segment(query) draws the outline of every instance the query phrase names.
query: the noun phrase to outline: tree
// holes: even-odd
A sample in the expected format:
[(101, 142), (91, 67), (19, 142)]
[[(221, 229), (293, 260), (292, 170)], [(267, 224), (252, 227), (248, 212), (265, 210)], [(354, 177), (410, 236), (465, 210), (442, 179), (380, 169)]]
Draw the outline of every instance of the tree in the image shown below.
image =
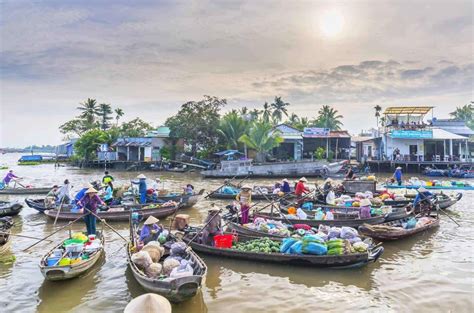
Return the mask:
[(248, 147), (257, 151), (257, 161), (261, 162), (265, 161), (265, 156), (267, 152), (276, 147), (280, 144), (283, 140), (278, 131), (274, 131), (272, 125), (264, 121), (257, 121), (252, 124), (249, 130), (248, 134), (245, 134), (239, 138), (239, 141), (247, 145)]
[(266, 101), (263, 106), (262, 115), (262, 120), (266, 123), (270, 123), (270, 121), (272, 114), (272, 109), (271, 105), (269, 105)]
[(79, 116), (84, 122), (84, 127), (85, 125), (86, 129), (91, 129), (97, 127), (96, 117), (98, 116), (98, 112), (97, 101), (94, 99), (88, 98), (87, 100), (80, 104), (80, 106), (76, 108), (82, 112)]
[(239, 110), (241, 116), (244, 116), (248, 114), (249, 112), (248, 108), (245, 106), (243, 107)]
[(382, 109), (383, 108), (379, 105), (377, 105), (374, 107), (375, 111), (375, 115), (377, 122), (376, 121), (377, 129), (379, 125), (379, 121), (380, 113)]
[(77, 156), (84, 159), (86, 161), (92, 160), (96, 158), (96, 152), (100, 144), (106, 143), (110, 143), (110, 138), (105, 131), (98, 129), (92, 129), (83, 134), (75, 144), (74, 146)]
[(313, 121), (313, 124), (318, 127), (328, 128), (331, 130), (340, 130), (343, 123), (339, 120), (344, 117), (338, 113), (338, 111), (334, 109), (327, 105), (324, 105), (318, 112), (319, 115), (316, 120)]
[(298, 124), (300, 121), (300, 119), (298, 115), (294, 113), (292, 113), (289, 117), (287, 123), (292, 126)]
[(285, 102), (280, 98), (282, 97), (275, 97), (274, 101), (271, 105), (272, 109), (272, 118), (275, 124), (277, 124), (283, 119), (283, 115), (287, 116), (288, 118), (288, 112), (286, 107), (290, 105), (290, 104)]
[(257, 109), (252, 109), (254, 110), (251, 110), (249, 114), (251, 118), (249, 118), (253, 121), (259, 119), (261, 112), (261, 111)]
[(59, 127), (61, 133), (65, 134), (66, 138), (75, 137), (79, 137), (86, 131), (84, 123), (82, 119), (78, 118), (75, 118), (63, 124)]
[(110, 104), (108, 104), (102, 103), (97, 110), (97, 113), (100, 118), (100, 123), (102, 131), (103, 130), (105, 130), (109, 128), (109, 121), (113, 119), (111, 115), (113, 114), (112, 108)]
[(120, 108), (116, 108), (114, 111), (116, 115), (115, 117), (116, 121), (116, 125), (118, 125), (119, 120), (124, 114), (123, 110)]
[(137, 118), (134, 119), (128, 122), (124, 123), (120, 126), (120, 135), (124, 137), (141, 137), (145, 136), (147, 132), (154, 129), (154, 127), (150, 124), (137, 117)]
[(226, 105), (226, 100), (211, 96), (204, 96), (204, 99), (197, 101), (191, 101), (183, 104), (177, 114), (167, 119), (165, 125), (169, 127), (171, 131), (170, 136), (177, 138), (183, 138), (191, 147), (192, 153), (195, 157), (198, 149), (210, 151), (216, 147), (219, 139), (217, 129), (219, 125), (220, 117), (219, 113), (222, 107)]
[(223, 139), (227, 149), (239, 149), (239, 138), (244, 135), (247, 129), (247, 122), (236, 112), (230, 112), (223, 116), (220, 122), (219, 126), (217, 130), (218, 134), (221, 135), (222, 139)]
[(450, 114), (453, 118), (457, 120), (463, 121), (467, 124), (466, 125), (472, 129), (474, 129), (474, 102), (472, 101), (471, 100), (470, 104), (467, 104), (461, 107), (457, 107), (455, 111), (450, 113)]

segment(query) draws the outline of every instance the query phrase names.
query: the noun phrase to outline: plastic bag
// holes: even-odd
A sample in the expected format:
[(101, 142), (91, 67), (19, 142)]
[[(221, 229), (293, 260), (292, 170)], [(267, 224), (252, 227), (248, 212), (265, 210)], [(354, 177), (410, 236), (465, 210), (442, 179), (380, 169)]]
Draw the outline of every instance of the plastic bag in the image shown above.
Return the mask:
[(289, 253), (291, 247), (296, 241), (297, 243), (297, 239), (293, 238), (285, 238), (283, 241), (282, 245), (280, 247), (280, 252), (283, 253)]
[(409, 219), (406, 224), (405, 229), (411, 229), (416, 227), (417, 220), (413, 217)]
[(186, 251), (187, 246), (186, 245), (184, 242), (176, 242), (171, 245), (171, 247), (170, 252), (171, 256), (184, 256), (187, 254)]
[(328, 234), (328, 238), (331, 239), (336, 238), (340, 238), (341, 234), (341, 229), (337, 227), (331, 227), (329, 230)]
[(321, 209), (317, 209), (319, 210), (315, 213), (314, 219), (317, 220), (323, 220), (324, 218), (324, 214)]
[(351, 227), (342, 227), (340, 237), (344, 239), (350, 239), (358, 236), (358, 234), (357, 230)]
[(313, 204), (314, 206), (313, 202), (305, 202), (301, 207), (303, 208), (301, 209), (308, 210), (313, 210)]
[(181, 260), (180, 265), (177, 267), (173, 268), (173, 269), (170, 274), (170, 277), (175, 278), (179, 277), (183, 277), (192, 276), (194, 272), (194, 271), (190, 263), (186, 260)]
[(326, 198), (326, 203), (328, 204), (335, 205), (335, 194), (333, 190), (330, 190), (327, 195)]
[(139, 267), (143, 269), (147, 268), (153, 263), (151, 258), (147, 251), (140, 251), (138, 252), (133, 254), (131, 257), (132, 262)]
[(307, 219), (307, 214), (300, 208), (297, 209), (297, 214), (295, 215), (297, 215), (299, 219)]
[(177, 259), (172, 257), (168, 257), (163, 263), (163, 273), (168, 276), (169, 276), (173, 269), (177, 267), (181, 264)]
[(352, 245), (352, 246), (356, 252), (360, 252), (362, 253), (367, 251), (368, 247), (368, 245), (366, 243), (362, 242), (357, 242)]
[(303, 245), (302, 241), (296, 241), (290, 248), (290, 253), (293, 254), (302, 254), (302, 245)]
[(303, 243), (302, 248), (302, 252), (306, 254), (323, 255), (327, 254), (327, 248), (325, 244), (318, 243), (312, 242), (308, 242), (310, 243)]
[(162, 271), (163, 266), (159, 263), (152, 263), (147, 269), (146, 267), (145, 273), (148, 277), (153, 278), (158, 278), (160, 275)]
[(330, 230), (331, 227), (326, 225), (320, 224), (318, 228), (318, 233), (323, 233), (328, 234)]
[(332, 212), (330, 211), (326, 212), (326, 214), (325, 219), (328, 220), (334, 220), (334, 216)]

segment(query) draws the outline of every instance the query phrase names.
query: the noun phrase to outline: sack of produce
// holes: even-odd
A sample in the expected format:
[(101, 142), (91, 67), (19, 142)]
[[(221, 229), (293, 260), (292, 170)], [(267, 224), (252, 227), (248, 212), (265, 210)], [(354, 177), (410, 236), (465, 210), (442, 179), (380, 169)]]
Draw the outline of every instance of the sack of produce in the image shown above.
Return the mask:
[(303, 241), (308, 242), (315, 242), (324, 243), (324, 240), (319, 236), (315, 234), (310, 234), (312, 235), (307, 235), (302, 238)]
[(185, 257), (187, 254), (186, 249), (187, 247), (185, 243), (183, 242), (176, 242), (171, 245), (171, 249), (170, 250), (171, 256), (178, 256)]
[(138, 252), (133, 254), (131, 257), (132, 262), (140, 268), (143, 269), (145, 269), (149, 267), (151, 263), (153, 263), (151, 258), (147, 251), (140, 251)]
[(303, 245), (302, 241), (296, 241), (290, 248), (289, 254), (302, 254), (302, 245)]
[(362, 242), (357, 242), (353, 244), (352, 245), (352, 246), (356, 252), (358, 252), (362, 253), (367, 252), (368, 246), (366, 243)]
[(323, 243), (311, 242), (303, 241), (302, 248), (302, 252), (306, 254), (323, 255), (327, 254), (327, 248), (325, 244)]
[(159, 263), (152, 263), (150, 266), (145, 269), (145, 273), (148, 277), (153, 278), (158, 278), (161, 274), (163, 266)]
[(412, 229), (416, 227), (417, 221), (414, 217), (412, 217), (406, 222), (405, 227), (405, 229)]
[(180, 261), (172, 257), (168, 257), (163, 263), (163, 273), (167, 276), (169, 276), (173, 269), (179, 266), (180, 265)]
[(331, 227), (326, 225), (320, 224), (318, 228), (318, 233), (321, 233), (328, 234), (331, 228)]
[(293, 238), (285, 238), (283, 241), (282, 245), (280, 247), (280, 252), (283, 253), (289, 253), (291, 247), (294, 243), (298, 241), (297, 239)]
[(307, 210), (313, 210), (313, 204), (314, 206), (313, 202), (305, 202), (301, 207), (302, 209)]
[(328, 238), (330, 239), (335, 238), (340, 238), (341, 234), (341, 229), (337, 227), (331, 227), (329, 230), (328, 234)]
[(152, 262), (156, 263), (157, 261), (158, 263), (162, 256), (162, 253), (164, 253), (164, 249), (161, 247), (159, 247), (147, 244), (145, 247), (143, 247), (141, 251), (148, 253), (148, 254), (151, 258)]
[(332, 212), (331, 211), (327, 211), (326, 213), (325, 220), (334, 220), (334, 216)]
[(355, 237), (348, 239), (351, 244), (358, 243), (356, 242), (360, 242), (362, 241), (360, 237)]
[(317, 220), (323, 220), (325, 216), (324, 213), (321, 209), (322, 208), (318, 208), (315, 214), (315, 215), (314, 219)]
[(186, 260), (182, 260), (179, 266), (174, 268), (173, 269), (170, 274), (169, 276), (172, 278), (185, 277), (192, 276), (194, 272), (194, 271), (190, 263)]
[(326, 203), (333, 205), (335, 204), (335, 198), (336, 200), (335, 194), (333, 190), (330, 190), (327, 195), (326, 198)]
[(347, 227), (343, 226), (341, 229), (340, 237), (344, 239), (350, 239), (358, 236), (358, 234), (357, 230), (351, 227)]

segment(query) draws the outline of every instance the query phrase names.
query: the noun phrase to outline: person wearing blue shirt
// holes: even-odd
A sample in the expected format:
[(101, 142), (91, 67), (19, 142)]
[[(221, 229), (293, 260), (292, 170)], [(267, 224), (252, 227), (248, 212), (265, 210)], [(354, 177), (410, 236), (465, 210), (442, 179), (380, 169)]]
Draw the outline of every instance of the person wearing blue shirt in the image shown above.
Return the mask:
[(144, 223), (144, 225), (140, 233), (140, 236), (139, 241), (144, 243), (146, 245), (148, 242), (157, 240), (162, 230), (158, 224), (157, 224), (160, 220), (152, 216), (149, 216), (147, 220)]
[(288, 181), (285, 177), (285, 179), (283, 179), (283, 183), (281, 189), (282, 192), (285, 193), (290, 193), (291, 191), (291, 189)]
[(393, 177), (397, 182), (400, 187), (402, 184), (402, 169), (401, 167), (397, 167), (395, 173), (394, 171)]
[(139, 188), (140, 202), (140, 204), (145, 204), (146, 202), (147, 191), (146, 176), (142, 174), (141, 174), (137, 176), (139, 182), (133, 181), (134, 184), (138, 184)]
[(113, 185), (111, 181), (110, 180), (107, 184), (105, 191), (105, 194), (103, 198), (104, 202), (108, 205), (109, 205), (112, 203), (113, 199)]
[(419, 187), (417, 191), (418, 191), (413, 203), (413, 207), (417, 207), (415, 206), (425, 200), (430, 200), (433, 195), (433, 194), (423, 187)]

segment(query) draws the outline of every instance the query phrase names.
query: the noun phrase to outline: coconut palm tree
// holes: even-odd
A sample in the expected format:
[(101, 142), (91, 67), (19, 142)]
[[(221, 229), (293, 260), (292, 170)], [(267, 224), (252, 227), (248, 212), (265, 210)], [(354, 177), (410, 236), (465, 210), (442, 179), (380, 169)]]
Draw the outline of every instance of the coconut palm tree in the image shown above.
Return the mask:
[(220, 121), (219, 127), (217, 129), (218, 133), (225, 142), (227, 149), (239, 149), (239, 139), (244, 135), (247, 128), (247, 122), (236, 112), (230, 112), (223, 116), (223, 117)]
[(272, 109), (271, 105), (269, 105), (266, 101), (263, 106), (262, 115), (262, 120), (267, 123), (270, 123), (271, 118), (272, 114)]
[(319, 115), (317, 119), (313, 121), (314, 125), (320, 127), (328, 128), (331, 130), (340, 130), (343, 123), (339, 120), (344, 117), (343, 116), (339, 114), (337, 110), (327, 105), (323, 105), (323, 106), (318, 112)]
[(275, 123), (275, 124), (279, 123), (282, 119), (284, 115), (288, 117), (288, 112), (286, 107), (290, 104), (285, 102), (280, 98), (282, 97), (275, 97), (274, 102), (270, 105), (273, 110), (271, 114), (272, 114), (272, 118)]
[(289, 117), (287, 123), (293, 126), (294, 125), (298, 124), (300, 121), (300, 119), (298, 115), (294, 113), (292, 113)]
[(455, 111), (450, 113), (450, 114), (454, 119), (463, 121), (465, 122), (467, 126), (474, 129), (474, 102), (470, 101), (472, 102), (461, 107), (457, 107)]
[(257, 154), (256, 160), (259, 162), (265, 161), (265, 156), (267, 152), (278, 146), (283, 140), (278, 131), (274, 131), (273, 127), (270, 123), (262, 121), (255, 121), (250, 128), (247, 135), (245, 134), (239, 138), (239, 142), (246, 144), (250, 148), (256, 150)]
[(106, 130), (109, 126), (109, 121), (113, 119), (111, 115), (112, 115), (113, 112), (110, 104), (101, 103), (103, 104), (100, 104), (98, 110), (97, 108), (97, 113), (100, 118), (100, 122), (101, 128), (102, 130)]
[(376, 124), (378, 128), (379, 125), (379, 121), (380, 113), (382, 109), (383, 108), (379, 105), (377, 105), (374, 107), (375, 111), (375, 116), (377, 121)]
[(119, 120), (124, 114), (123, 110), (120, 108), (116, 108), (114, 111), (116, 116), (115, 117), (116, 121), (116, 125), (118, 125)]
[(254, 109), (250, 111), (249, 114), (251, 118), (250, 118), (253, 122), (253, 120), (257, 120), (259, 117), (261, 113), (261, 111), (257, 109)]
[(89, 98), (87, 100), (82, 103), (80, 103), (80, 106), (76, 108), (81, 111), (81, 113), (79, 117), (84, 121), (84, 124), (87, 129), (91, 129), (97, 127), (96, 118), (98, 114), (97, 100)]

